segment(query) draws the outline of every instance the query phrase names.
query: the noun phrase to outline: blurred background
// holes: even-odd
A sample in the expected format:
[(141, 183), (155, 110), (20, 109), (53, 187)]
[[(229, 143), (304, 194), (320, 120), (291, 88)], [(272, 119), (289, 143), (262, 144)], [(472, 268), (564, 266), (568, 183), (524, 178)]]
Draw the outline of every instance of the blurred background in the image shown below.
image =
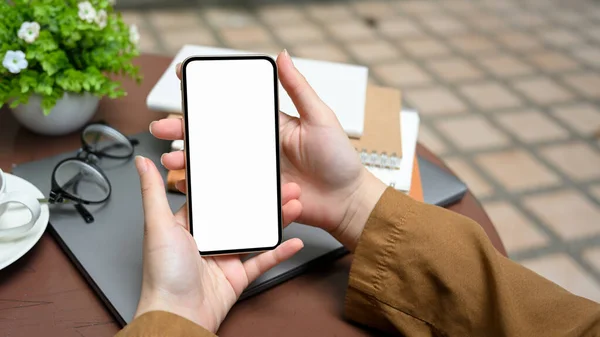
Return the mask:
[(286, 47), (292, 56), (368, 65), (372, 83), (401, 88), (404, 106), (416, 108), (421, 114), (420, 141), (445, 161), (468, 185), (483, 205), (499, 232), (511, 258), (579, 295), (600, 301), (600, 3), (589, 0), (554, 1), (550, 0), (427, 1), (423, 0), (357, 1), (290, 1), (117, 0), (126, 22), (139, 26), (142, 52), (173, 55), (185, 44), (219, 46), (275, 54)]

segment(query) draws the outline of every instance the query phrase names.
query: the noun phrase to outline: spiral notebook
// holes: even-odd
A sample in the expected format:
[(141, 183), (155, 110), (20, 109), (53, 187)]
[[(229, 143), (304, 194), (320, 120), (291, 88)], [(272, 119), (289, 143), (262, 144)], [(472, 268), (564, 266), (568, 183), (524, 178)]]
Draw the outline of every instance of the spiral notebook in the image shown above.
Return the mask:
[(369, 85), (367, 88), (367, 93), (363, 134), (360, 138), (350, 138), (353, 145), (358, 152), (364, 165), (369, 166), (382, 167), (396, 170), (400, 169), (400, 160), (402, 157), (402, 146), (401, 123), (400, 113), (401, 109), (401, 95), (399, 90), (395, 89)]

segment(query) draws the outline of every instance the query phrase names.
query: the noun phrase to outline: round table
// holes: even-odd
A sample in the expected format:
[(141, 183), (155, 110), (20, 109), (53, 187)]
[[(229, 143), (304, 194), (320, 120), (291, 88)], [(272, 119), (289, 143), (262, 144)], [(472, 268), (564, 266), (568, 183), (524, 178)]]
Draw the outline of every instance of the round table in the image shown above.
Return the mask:
[[(107, 336), (115, 334), (120, 327), (93, 290), (50, 234), (46, 232), (37, 245), (28, 253), (14, 264), (0, 271), (0, 335), (19, 336), (43, 335), (48, 336)], [(324, 335), (367, 336), (370, 332), (347, 322), (341, 318), (349, 268), (353, 256), (348, 255), (330, 264), (323, 265), (265, 292), (236, 304), (219, 331), (220, 336), (256, 335), (267, 336), (319, 336)], [(147, 110), (145, 103), (146, 96), (171, 61), (166, 57), (144, 55), (137, 59), (137, 64), (141, 66), (144, 80), (140, 86), (128, 80), (122, 81), (129, 95), (119, 100), (102, 100), (95, 119), (105, 121), (126, 134), (133, 134), (147, 130), (149, 123), (165, 115)], [(77, 149), (81, 145), (78, 133), (60, 137), (46, 137), (30, 133), (19, 126), (5, 106), (0, 112), (0, 168), (9, 172), (13, 165)], [(492, 223), (481, 206), (469, 191), (462, 200), (449, 208), (478, 222), (483, 228), (493, 244), (502, 254), (506, 255), (504, 248)], [(417, 151), (419, 155), (446, 169), (440, 160), (420, 144)]]

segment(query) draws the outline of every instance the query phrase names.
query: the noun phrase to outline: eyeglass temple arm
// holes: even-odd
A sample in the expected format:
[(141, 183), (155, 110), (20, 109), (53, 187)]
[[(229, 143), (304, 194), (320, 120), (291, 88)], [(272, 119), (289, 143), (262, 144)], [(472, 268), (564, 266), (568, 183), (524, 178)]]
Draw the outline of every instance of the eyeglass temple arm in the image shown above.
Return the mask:
[(89, 224), (94, 222), (94, 218), (92, 215), (82, 204), (78, 203), (74, 205), (74, 206), (78, 212), (83, 218), (85, 222)]

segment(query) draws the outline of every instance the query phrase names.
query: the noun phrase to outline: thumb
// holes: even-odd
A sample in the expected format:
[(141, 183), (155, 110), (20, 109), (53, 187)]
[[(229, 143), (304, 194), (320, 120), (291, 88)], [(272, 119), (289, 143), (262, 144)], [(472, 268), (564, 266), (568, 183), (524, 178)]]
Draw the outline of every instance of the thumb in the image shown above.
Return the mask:
[(135, 162), (140, 178), (141, 191), (144, 213), (146, 231), (152, 230), (152, 228), (158, 224), (162, 223), (170, 217), (172, 213), (167, 199), (163, 180), (154, 163), (148, 159), (141, 156), (136, 156)]
[(285, 50), (278, 55), (277, 60), (278, 74), (282, 85), (290, 97), (296, 107), (301, 118), (309, 122), (320, 124), (325, 124), (331, 117), (333, 113), (330, 109), (320, 98), (304, 77), (294, 65), (286, 49)]

